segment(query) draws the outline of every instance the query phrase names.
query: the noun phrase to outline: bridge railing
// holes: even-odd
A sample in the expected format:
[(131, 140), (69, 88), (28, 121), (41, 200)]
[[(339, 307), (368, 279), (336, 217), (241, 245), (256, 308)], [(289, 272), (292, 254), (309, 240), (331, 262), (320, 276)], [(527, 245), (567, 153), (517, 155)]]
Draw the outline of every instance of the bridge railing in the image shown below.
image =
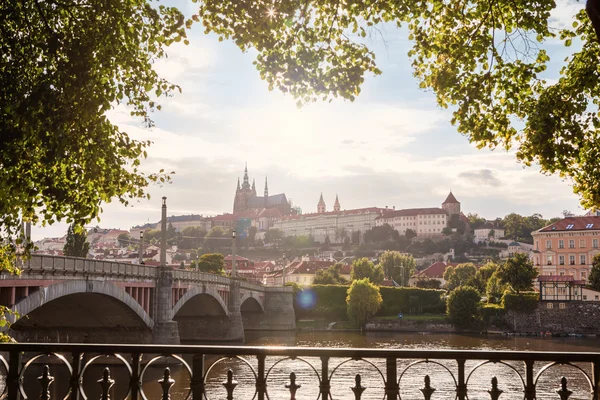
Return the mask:
[(225, 276), (207, 273), (202, 272), (194, 270), (173, 269), (173, 279), (175, 280), (191, 282), (196, 283), (202, 282), (203, 283), (208, 283), (224, 285), (230, 285), (230, 278)]
[[(90, 387), (96, 390), (95, 398), (129, 398), (135, 400), (148, 398), (207, 399), (277, 399), (316, 398), (393, 399), (405, 398), (430, 400), (435, 391), (435, 399), (498, 399), (504, 393), (506, 398), (551, 399), (588, 398), (599, 400), (600, 353), (566, 353), (534, 352), (422, 350), (207, 346), (100, 345), (78, 344), (0, 344), (1, 360), (6, 370), (6, 398), (16, 399), (35, 388), (35, 397), (50, 399), (51, 385), (62, 383), (68, 393), (59, 398), (91, 398)], [(129, 392), (116, 396), (113, 387), (115, 380)], [(115, 372), (119, 365), (126, 372), (119, 377)], [(53, 377), (61, 367), (63, 372), (60, 380)]]
[(123, 263), (108, 261), (69, 257), (42, 255), (32, 255), (31, 257), (22, 268), (23, 272), (30, 274), (41, 273), (43, 274), (48, 273), (71, 275), (88, 274), (122, 276), (130, 276), (152, 278), (156, 278), (156, 267), (144, 265)]

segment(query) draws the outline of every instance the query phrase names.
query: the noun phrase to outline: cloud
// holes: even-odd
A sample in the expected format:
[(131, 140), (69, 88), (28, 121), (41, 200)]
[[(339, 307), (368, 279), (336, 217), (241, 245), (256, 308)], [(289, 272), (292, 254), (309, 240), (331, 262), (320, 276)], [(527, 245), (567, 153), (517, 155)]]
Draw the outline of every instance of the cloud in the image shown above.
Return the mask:
[(549, 21), (549, 25), (553, 28), (559, 29), (572, 28), (573, 18), (579, 11), (585, 7), (585, 1), (567, 0), (556, 0), (556, 6), (551, 12)]
[(501, 184), (501, 180), (496, 176), (495, 172), (489, 169), (482, 169), (474, 171), (467, 171), (459, 173), (459, 177), (470, 181), (476, 184), (481, 184), (489, 186), (497, 186)]

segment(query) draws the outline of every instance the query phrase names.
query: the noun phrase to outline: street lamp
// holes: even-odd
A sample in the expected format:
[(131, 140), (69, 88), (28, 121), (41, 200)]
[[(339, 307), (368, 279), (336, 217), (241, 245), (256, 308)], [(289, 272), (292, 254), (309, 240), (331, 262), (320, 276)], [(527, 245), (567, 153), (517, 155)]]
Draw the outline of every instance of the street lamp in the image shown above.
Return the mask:
[(144, 264), (143, 260), (144, 246), (144, 232), (142, 229), (140, 232), (139, 257), (139, 265)]
[(285, 280), (286, 270), (286, 266), (287, 262), (285, 253), (283, 253), (283, 260), (282, 277), (282, 286), (285, 286)]
[(235, 227), (232, 231), (232, 269), (231, 276), (235, 278), (236, 276), (236, 232)]

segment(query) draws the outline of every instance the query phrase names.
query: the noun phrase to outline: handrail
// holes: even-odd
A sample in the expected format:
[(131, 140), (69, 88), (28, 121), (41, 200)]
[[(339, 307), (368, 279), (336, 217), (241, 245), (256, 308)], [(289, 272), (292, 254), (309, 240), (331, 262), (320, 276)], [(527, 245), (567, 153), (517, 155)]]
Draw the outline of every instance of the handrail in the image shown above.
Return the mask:
[[(51, 375), (53, 366), (41, 366), (33, 362), (44, 354), (57, 358), (68, 367), (71, 398), (86, 397), (83, 382), (86, 369), (103, 355), (115, 356), (126, 365), (130, 375), (127, 379), (131, 399), (146, 398), (143, 392), (144, 374), (148, 367), (161, 358), (170, 357), (183, 366), (190, 378), (190, 399), (210, 399), (206, 383), (216, 382), (227, 390), (227, 399), (234, 399), (237, 383), (233, 372), (230, 368), (224, 377), (210, 377), (214, 366), (228, 359), (235, 359), (249, 366), (255, 382), (254, 398), (261, 400), (269, 399), (269, 390), (290, 392), (284, 397), (294, 399), (298, 390), (302, 393), (317, 392), (322, 400), (331, 398), (332, 376), (351, 373), (355, 379), (351, 397), (360, 400), (363, 392), (368, 389), (361, 385), (361, 374), (374, 376), (382, 380), (377, 387), (382, 388), (387, 399), (398, 399), (411, 371), (413, 375), (407, 386), (415, 387), (413, 366), (441, 368), (451, 376), (451, 381), (446, 380), (441, 389), (451, 394), (451, 398), (466, 400), (474, 385), (472, 375), (481, 367), (491, 364), (499, 368), (508, 368), (518, 375), (522, 388), (518, 391), (527, 400), (535, 400), (539, 378), (553, 367), (568, 366), (572, 374), (583, 374), (594, 400), (600, 399), (599, 379), (600, 365), (600, 353), (584, 352), (496, 351), (468, 350), (429, 350), (342, 348), (169, 345), (76, 344), (4, 343), (0, 345), (0, 352), (9, 357), (0, 356), (0, 361), (6, 371), (6, 398), (17, 399), (23, 392), (24, 378), (29, 368), (39, 368), (33, 376), (41, 375), (38, 379), (41, 390), (40, 398), (49, 398), (49, 386), (56, 379)], [(492, 400), (497, 400), (502, 392), (515, 391), (514, 381), (502, 380), (490, 375), (485, 380), (491, 389), (486, 391)], [(289, 370), (290, 383), (267, 383), (272, 369), (277, 366)], [(103, 376), (94, 377), (103, 389), (102, 398), (109, 398), (109, 392), (114, 380), (110, 379), (110, 367), (105, 367)], [(318, 383), (311, 388), (296, 384), (296, 372), (316, 374)], [(169, 391), (174, 382), (168, 368), (164, 368), (164, 378), (158, 382), (162, 388), (162, 399), (170, 398)], [(554, 375), (559, 380), (552, 389), (563, 399), (568, 399), (572, 391), (567, 387), (569, 382), (564, 376), (561, 380)], [(436, 384), (428, 375), (417, 375), (424, 379), (425, 387), (420, 390), (425, 400), (430, 400)], [(350, 361), (367, 363), (367, 368), (341, 370), (341, 366)], [(575, 364), (582, 362), (591, 362), (591, 374)], [(525, 369), (522, 373), (512, 365), (514, 361), (524, 361)], [(194, 355), (191, 364), (181, 355)], [(297, 360), (285, 368), (281, 361)], [(255, 357), (255, 367), (250, 364), (248, 357)], [(467, 366), (467, 361), (480, 361), (476, 365)], [(306, 363), (310, 368), (301, 369)], [(418, 374), (426, 374), (419, 368)], [(400, 364), (398, 360), (410, 362)], [(478, 384), (481, 391), (481, 378)]]

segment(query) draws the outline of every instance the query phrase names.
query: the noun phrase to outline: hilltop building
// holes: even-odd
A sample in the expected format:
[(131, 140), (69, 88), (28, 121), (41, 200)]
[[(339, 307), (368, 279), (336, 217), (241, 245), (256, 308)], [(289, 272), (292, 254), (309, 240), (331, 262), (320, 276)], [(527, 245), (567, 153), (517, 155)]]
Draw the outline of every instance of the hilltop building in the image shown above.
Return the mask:
[(534, 249), (531, 257), (534, 263), (540, 270), (540, 275), (572, 276), (574, 280), (587, 281), (594, 257), (600, 253), (600, 216), (585, 216), (581, 217), (568, 217), (531, 233), (534, 240)]
[(397, 231), (400, 235), (404, 235), (409, 228), (416, 233), (418, 237), (424, 237), (439, 236), (443, 234), (442, 232), (448, 225), (453, 215), (456, 215), (463, 220), (467, 218), (461, 213), (461, 208), (460, 203), (452, 193), (451, 191), (446, 199), (442, 204), (442, 208), (419, 208), (392, 210), (387, 210), (380, 216), (376, 220), (376, 225), (380, 226), (387, 224)]
[(264, 195), (262, 196), (257, 196), (255, 181), (253, 180), (252, 185), (250, 185), (247, 166), (245, 166), (243, 181), (241, 185), (239, 178), (234, 199), (233, 213), (235, 214), (246, 211), (251, 210), (258, 212), (264, 209), (277, 209), (281, 215), (288, 215), (292, 213), (292, 208), (284, 193), (269, 195), (267, 178), (265, 178)]

